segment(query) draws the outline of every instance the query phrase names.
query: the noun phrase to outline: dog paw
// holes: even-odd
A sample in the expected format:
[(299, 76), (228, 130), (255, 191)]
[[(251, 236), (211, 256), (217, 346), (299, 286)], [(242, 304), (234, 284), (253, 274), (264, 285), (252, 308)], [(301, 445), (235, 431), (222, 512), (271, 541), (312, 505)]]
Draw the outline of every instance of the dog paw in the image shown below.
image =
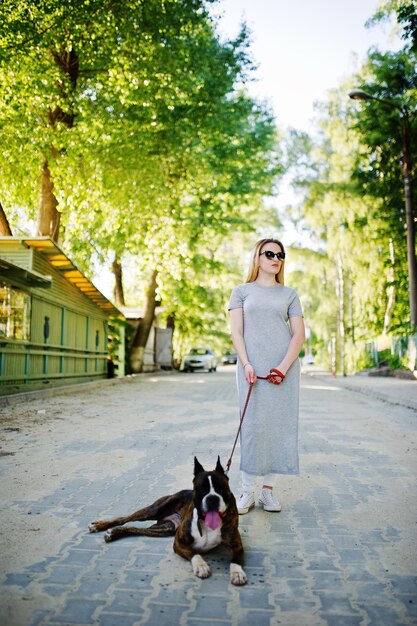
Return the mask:
[(114, 540), (114, 532), (110, 529), (105, 532), (104, 537), (105, 542), (108, 543)]
[(99, 532), (99, 522), (93, 522), (88, 525), (89, 532), (93, 533), (95, 532)]
[(240, 565), (231, 562), (230, 567), (230, 580), (231, 584), (239, 586), (239, 585), (243, 585), (247, 583), (247, 577), (243, 569)]
[(207, 578), (211, 575), (211, 571), (209, 565), (205, 561), (200, 555), (195, 555), (191, 560), (194, 575), (200, 578)]

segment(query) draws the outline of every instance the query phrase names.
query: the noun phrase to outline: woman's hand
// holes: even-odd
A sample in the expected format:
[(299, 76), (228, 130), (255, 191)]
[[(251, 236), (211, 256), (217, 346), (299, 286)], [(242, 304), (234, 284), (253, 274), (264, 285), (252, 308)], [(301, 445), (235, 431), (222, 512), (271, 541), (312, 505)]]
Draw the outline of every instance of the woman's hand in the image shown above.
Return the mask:
[(246, 379), (249, 384), (255, 384), (257, 379), (254, 369), (250, 363), (247, 363), (244, 368), (245, 377)]
[(280, 369), (276, 368), (272, 368), (269, 373), (267, 377), (268, 381), (274, 384), (278, 385), (282, 383), (282, 382), (285, 378), (285, 373), (280, 370)]

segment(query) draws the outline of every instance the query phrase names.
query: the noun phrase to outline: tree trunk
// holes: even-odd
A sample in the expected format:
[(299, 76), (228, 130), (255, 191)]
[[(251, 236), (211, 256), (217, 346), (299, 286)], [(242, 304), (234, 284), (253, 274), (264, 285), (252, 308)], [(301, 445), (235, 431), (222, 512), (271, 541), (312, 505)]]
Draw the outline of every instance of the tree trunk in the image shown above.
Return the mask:
[(156, 304), (157, 271), (155, 268), (152, 273), (147, 292), (146, 306), (144, 316), (141, 320), (133, 340), (130, 356), (130, 364), (132, 372), (139, 373), (143, 371), (145, 349), (155, 315)]
[(338, 318), (340, 349), (340, 370), (342, 376), (346, 376), (345, 365), (345, 315), (344, 308), (345, 310), (344, 295), (344, 271), (342, 258), (339, 254), (338, 263), (338, 279), (337, 286), (339, 305)]
[(3, 209), (1, 202), (0, 203), (0, 235), (3, 236), (12, 236), (12, 232), (6, 216)]
[(114, 290), (114, 298), (116, 306), (125, 306), (125, 300), (124, 296), (123, 283), (122, 266), (117, 257), (116, 256), (112, 264), (112, 271), (114, 275), (115, 279)]
[(388, 334), (391, 322), (391, 316), (392, 312), (395, 302), (396, 293), (395, 286), (395, 251), (393, 241), (394, 240), (390, 239), (389, 244), (390, 261), (391, 263), (389, 270), (389, 286), (387, 291), (388, 295), (387, 303), (385, 312), (384, 317), (384, 323), (383, 334), (386, 335)]
[(41, 189), (41, 198), (38, 216), (37, 231), (38, 236), (50, 236), (54, 241), (58, 241), (60, 221), (60, 214), (57, 209), (58, 203), (53, 191), (54, 186), (51, 178), (51, 174), (48, 161), (45, 159), (43, 166)]
[(349, 324), (350, 328), (349, 328), (351, 340), (353, 345), (355, 345), (355, 327), (353, 309), (353, 284), (351, 275), (349, 272), (348, 288), (348, 292), (349, 314)]
[[(70, 103), (77, 85), (77, 81), (79, 74), (79, 59), (77, 53), (73, 48), (67, 49), (63, 47), (59, 50), (55, 50), (52, 52), (55, 62), (65, 77), (69, 79), (71, 87), (69, 91), (65, 80), (58, 79), (57, 86), (65, 106), (57, 106), (53, 109), (49, 109), (49, 123), (51, 128), (55, 128), (58, 122), (69, 128), (73, 127), (76, 115)], [(60, 220), (60, 214), (57, 208), (58, 202), (53, 191), (54, 187), (48, 161), (45, 157), (43, 167), (41, 189), (41, 196), (37, 227), (37, 234), (40, 236), (48, 236), (57, 242), (59, 238)], [(52, 144), (51, 146), (52, 154), (58, 155), (59, 153)]]

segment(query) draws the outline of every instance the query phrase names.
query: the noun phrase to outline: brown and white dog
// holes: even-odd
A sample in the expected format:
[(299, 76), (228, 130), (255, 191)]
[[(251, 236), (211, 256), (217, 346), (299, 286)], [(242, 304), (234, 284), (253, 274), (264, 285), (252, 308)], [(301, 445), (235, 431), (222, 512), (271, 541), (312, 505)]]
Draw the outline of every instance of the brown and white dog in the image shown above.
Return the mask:
[[(192, 563), (193, 573), (200, 578), (208, 578), (211, 574), (211, 569), (201, 555), (222, 543), (231, 549), (230, 582), (235, 585), (243, 585), (248, 581), (243, 568), (243, 548), (238, 526), (239, 518), (235, 499), (229, 487), (229, 482), (218, 457), (216, 468), (212, 471), (205, 471), (195, 456), (194, 461), (194, 477), (192, 490), (184, 490), (160, 498), (153, 503), (127, 516), (105, 521), (94, 521), (89, 526), (90, 532), (107, 531), (103, 537), (107, 543), (128, 535), (156, 536), (166, 536), (175, 535), (173, 547), (175, 552)], [(152, 526), (144, 528), (123, 525), (129, 522), (156, 520)]]

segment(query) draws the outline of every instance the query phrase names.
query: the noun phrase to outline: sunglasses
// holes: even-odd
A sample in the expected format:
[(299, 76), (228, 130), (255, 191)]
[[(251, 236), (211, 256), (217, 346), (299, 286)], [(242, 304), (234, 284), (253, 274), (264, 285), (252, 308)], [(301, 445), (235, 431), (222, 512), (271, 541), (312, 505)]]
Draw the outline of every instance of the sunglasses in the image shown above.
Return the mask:
[(276, 255), (277, 260), (282, 261), (286, 260), (285, 259), (286, 255), (284, 252), (279, 252), (275, 253), (271, 250), (267, 250), (259, 254), (264, 254), (267, 259), (269, 260), (273, 260)]

